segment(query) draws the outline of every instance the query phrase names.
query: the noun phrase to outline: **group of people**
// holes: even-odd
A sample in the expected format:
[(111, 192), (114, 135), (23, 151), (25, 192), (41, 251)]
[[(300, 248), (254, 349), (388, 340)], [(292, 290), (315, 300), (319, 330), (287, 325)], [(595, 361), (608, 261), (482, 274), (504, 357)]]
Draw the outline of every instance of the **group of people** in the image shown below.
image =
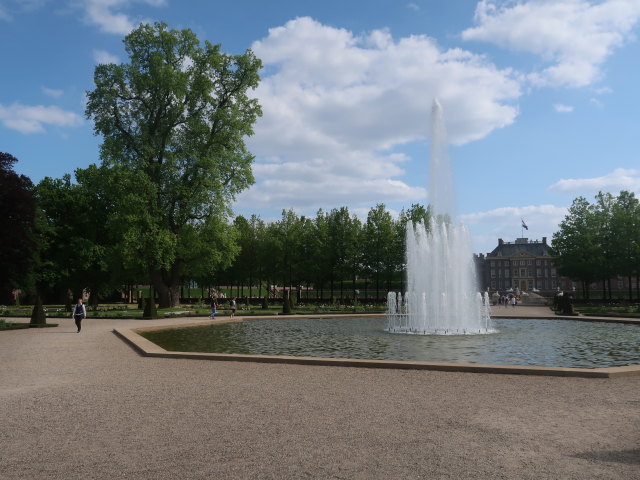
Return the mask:
[[(86, 308), (83, 302), (82, 298), (78, 298), (76, 305), (74, 306), (72, 315), (75, 321), (75, 324), (77, 328), (77, 333), (80, 333), (82, 320), (86, 317)], [(211, 311), (210, 318), (215, 318), (217, 311), (218, 306), (217, 303), (217, 297), (213, 296), (210, 297), (210, 301)], [(229, 302), (230, 310), (230, 317), (234, 317), (237, 307), (236, 297), (232, 297)]]
[[(210, 301), (211, 311), (210, 318), (214, 319), (218, 308), (217, 297), (211, 294)], [(232, 297), (229, 302), (230, 312), (230, 317), (234, 317), (237, 307), (236, 297)]]
[(516, 295), (502, 295), (498, 300), (498, 304), (504, 306), (505, 308), (509, 305), (511, 305), (514, 309), (518, 302)]

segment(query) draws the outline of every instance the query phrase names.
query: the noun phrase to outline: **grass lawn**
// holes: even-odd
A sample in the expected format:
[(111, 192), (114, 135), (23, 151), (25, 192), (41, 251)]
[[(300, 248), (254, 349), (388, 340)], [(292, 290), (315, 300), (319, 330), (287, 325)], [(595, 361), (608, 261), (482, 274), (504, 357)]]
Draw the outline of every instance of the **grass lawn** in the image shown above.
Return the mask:
[(617, 316), (635, 318), (640, 318), (640, 304), (632, 304), (626, 305), (576, 305), (575, 307), (576, 311), (584, 315), (605, 316)]
[(57, 327), (58, 324), (49, 323), (42, 325), (30, 325), (30, 323), (18, 322), (8, 322), (4, 319), (0, 319), (0, 331), (11, 330), (23, 329), (32, 328), (38, 328)]
[[(350, 313), (381, 313), (386, 310), (384, 306), (378, 305), (362, 305), (350, 306), (327, 303), (328, 304), (296, 305), (291, 310), (291, 314), (327, 314)], [(142, 318), (143, 311), (135, 304), (100, 304), (96, 310), (87, 306), (87, 318), (120, 318), (127, 319)], [(211, 312), (208, 304), (198, 304), (185, 304), (178, 307), (163, 309), (158, 309), (158, 317), (208, 316)], [(260, 305), (246, 305), (239, 303), (235, 314), (239, 316), (273, 315), (282, 314), (282, 304), (271, 305), (266, 309), (262, 309)], [(4, 317), (30, 318), (34, 306), (25, 305), (21, 306), (0, 306), (0, 314)], [(44, 305), (46, 318), (62, 318), (71, 317), (71, 312), (65, 311), (64, 305)], [(223, 303), (218, 307), (217, 315), (225, 316), (230, 314), (228, 303)]]

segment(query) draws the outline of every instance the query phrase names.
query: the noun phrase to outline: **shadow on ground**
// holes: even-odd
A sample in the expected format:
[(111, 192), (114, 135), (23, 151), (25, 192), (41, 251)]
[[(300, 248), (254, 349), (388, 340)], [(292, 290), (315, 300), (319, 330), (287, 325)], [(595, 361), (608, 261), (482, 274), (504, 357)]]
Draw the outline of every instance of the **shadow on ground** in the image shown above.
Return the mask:
[(611, 462), (622, 463), (632, 465), (640, 465), (640, 449), (631, 449), (633, 450), (613, 451), (587, 452), (575, 455), (576, 458), (581, 458), (587, 460), (602, 462)]

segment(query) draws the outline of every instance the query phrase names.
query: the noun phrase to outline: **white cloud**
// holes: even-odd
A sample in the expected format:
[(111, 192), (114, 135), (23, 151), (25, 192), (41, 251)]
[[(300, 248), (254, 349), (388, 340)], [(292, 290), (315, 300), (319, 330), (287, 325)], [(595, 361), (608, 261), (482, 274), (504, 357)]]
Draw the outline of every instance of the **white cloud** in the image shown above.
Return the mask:
[(601, 191), (616, 193), (622, 190), (626, 190), (640, 192), (640, 170), (632, 169), (617, 168), (613, 171), (601, 177), (578, 179), (562, 179), (550, 186), (549, 189), (555, 192), (581, 194), (589, 194)]
[(6, 9), (0, 3), (0, 20), (8, 21), (12, 20), (12, 17)]
[(75, 113), (63, 110), (55, 106), (28, 106), (17, 103), (7, 106), (0, 104), (0, 122), (7, 128), (26, 134), (45, 132), (44, 125), (51, 125), (61, 127), (75, 127), (82, 124), (82, 118)]
[(112, 54), (104, 50), (94, 49), (93, 54), (94, 61), (99, 64), (119, 64), (120, 62), (118, 56)]
[[(87, 0), (81, 4), (84, 14), (85, 21), (89, 24), (98, 26), (100, 30), (106, 33), (125, 35), (132, 31), (137, 24), (148, 21), (141, 19), (133, 20), (126, 14), (121, 11), (132, 4), (136, 0)], [(137, 3), (143, 3), (155, 7), (166, 6), (166, 0), (137, 0)]]
[(601, 87), (594, 90), (595, 93), (599, 95), (608, 94), (614, 93), (613, 92), (613, 90), (609, 87), (604, 86), (606, 87)]
[(21, 13), (33, 11), (43, 6), (48, 0), (8, 0), (0, 1), (0, 20), (12, 21), (14, 13), (20, 14)]
[(54, 98), (58, 98), (62, 96), (64, 92), (62, 91), (64, 90), (57, 89), (53, 89), (46, 87), (42, 86), (41, 88), (42, 92), (46, 95)]
[[(261, 181), (243, 196), (281, 206), (316, 202), (321, 197), (325, 205), (328, 197), (337, 204), (352, 199), (372, 204), (394, 200), (418, 201), (424, 198), (424, 189), (411, 187), (396, 179), (406, 172), (399, 166), (408, 159), (394, 152), (394, 148), (408, 142), (425, 139), (429, 131), (429, 114), (433, 100), (436, 96), (444, 107), (451, 143), (460, 144), (484, 137), (494, 130), (511, 124), (519, 112), (513, 104), (520, 96), (519, 85), (509, 70), (499, 70), (483, 57), (459, 49), (443, 50), (427, 36), (412, 36), (394, 40), (387, 30), (377, 30), (360, 37), (347, 30), (330, 27), (305, 17), (290, 21), (283, 26), (271, 29), (267, 37), (254, 43), (252, 48), (267, 68), (256, 94), (265, 114), (258, 122), (248, 145), (257, 156), (256, 175)], [(263, 158), (277, 158), (276, 163)]]
[[(489, 211), (472, 213), (460, 216), (461, 221), (467, 226), (471, 234), (474, 251), (484, 253), (492, 251), (497, 245), (497, 240), (501, 238), (506, 241), (513, 241), (523, 235), (532, 240), (542, 240), (543, 237), (547, 237), (547, 242), (550, 243), (552, 234), (557, 230), (559, 224), (567, 214), (568, 208), (548, 204), (546, 205), (534, 205), (518, 207), (505, 207), (494, 209)], [(521, 219), (524, 219), (529, 229), (522, 231)]]
[(586, 0), (556, 0), (499, 2), (495, 0), (481, 0), (477, 6), (475, 16), (477, 26), (461, 32), (464, 40), (477, 40), (491, 42), (510, 49), (532, 53), (540, 56), (551, 65), (541, 71), (529, 74), (529, 80), (538, 85), (582, 87), (596, 82), (601, 76), (601, 66), (614, 50), (624, 45), (632, 36), (633, 30), (640, 19), (640, 2), (636, 0), (606, 0), (594, 3)]
[(556, 112), (561, 113), (569, 113), (573, 112), (574, 108), (573, 106), (569, 106), (561, 104), (555, 104), (553, 107)]
[(408, 3), (406, 7), (414, 11), (420, 11), (420, 6), (415, 3)]
[(596, 98), (590, 98), (589, 102), (599, 108), (602, 108), (604, 105), (604, 103), (600, 100)]

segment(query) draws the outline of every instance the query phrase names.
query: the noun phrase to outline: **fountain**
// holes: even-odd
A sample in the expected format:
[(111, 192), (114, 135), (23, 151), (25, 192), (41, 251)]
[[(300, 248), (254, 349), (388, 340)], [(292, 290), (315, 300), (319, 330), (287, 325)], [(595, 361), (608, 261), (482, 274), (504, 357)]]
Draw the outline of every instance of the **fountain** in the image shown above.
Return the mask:
[(464, 226), (455, 226), (450, 218), (454, 211), (453, 188), (446, 146), (446, 137), (442, 109), (438, 101), (434, 100), (432, 110), (432, 135), (429, 170), (429, 188), (431, 215), (428, 224), (407, 222), (406, 241), (407, 281), (408, 290), (405, 294), (393, 292), (388, 293), (388, 331), (394, 333), (431, 334), (473, 334), (493, 332), (490, 321), (490, 301), (487, 293), (479, 294), (476, 283), (476, 273), (468, 233)]

